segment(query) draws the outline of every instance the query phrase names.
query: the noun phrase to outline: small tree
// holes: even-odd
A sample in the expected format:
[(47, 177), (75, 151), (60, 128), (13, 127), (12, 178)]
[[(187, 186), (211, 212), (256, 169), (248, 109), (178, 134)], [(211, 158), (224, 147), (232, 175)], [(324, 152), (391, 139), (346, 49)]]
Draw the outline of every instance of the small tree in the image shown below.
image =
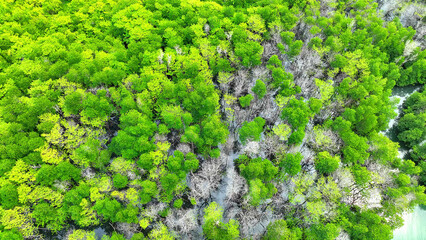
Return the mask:
[(235, 55), (241, 58), (241, 62), (243, 66), (250, 67), (258, 65), (262, 64), (261, 63), (261, 56), (263, 52), (263, 47), (257, 42), (252, 41), (248, 41), (248, 42), (241, 43), (237, 43), (235, 47)]
[(410, 113), (403, 116), (398, 123), (397, 127), (398, 133), (397, 137), (400, 141), (404, 142), (410, 146), (413, 146), (422, 140), (426, 134), (425, 126), (426, 122), (426, 113), (416, 115), (412, 113)]
[(297, 240), (302, 239), (302, 232), (300, 228), (289, 228), (285, 220), (281, 219), (270, 223), (267, 227), (267, 232), (262, 239), (267, 240), (283, 240), (281, 239)]
[(270, 181), (275, 178), (275, 177), (278, 172), (278, 168), (273, 165), (271, 161), (267, 159), (263, 159), (259, 157), (259, 158), (250, 159), (250, 161), (239, 165), (239, 168), (242, 176), (248, 180), (257, 178), (262, 180), (266, 182)]
[(339, 234), (339, 228), (335, 224), (329, 223), (325, 225), (324, 226), (321, 222), (320, 224), (316, 224), (311, 226), (307, 232), (307, 239), (312, 240), (332, 240), (336, 238)]
[(368, 171), (366, 167), (358, 166), (360, 165), (355, 165), (352, 170), (352, 174), (353, 172), (355, 182), (359, 185), (362, 186), (366, 184), (371, 180), (371, 176), (369, 171)]
[(56, 209), (47, 203), (41, 203), (36, 205), (32, 214), (32, 217), (36, 219), (37, 224), (40, 226), (47, 226), (47, 228), (55, 232), (56, 232), (62, 229), (66, 219), (66, 215), (64, 211), (61, 209)]
[(290, 144), (297, 144), (302, 143), (305, 136), (305, 129), (306, 128), (302, 127), (297, 129), (290, 135), (288, 142)]
[(232, 219), (227, 223), (223, 223), (223, 209), (215, 202), (211, 202), (208, 207), (204, 210), (205, 214), (204, 217), (203, 232), (206, 238), (210, 240), (231, 240), (239, 238), (239, 227), (238, 222)]
[(128, 181), (127, 177), (120, 174), (116, 174), (113, 179), (113, 183), (114, 187), (118, 188), (116, 189), (121, 189), (127, 186), (128, 182)]
[(173, 207), (178, 209), (182, 207), (183, 203), (183, 200), (182, 199), (178, 199), (174, 201), (173, 206)]
[(106, 221), (110, 220), (113, 222), (117, 221), (118, 219), (117, 213), (121, 210), (122, 206), (121, 205), (117, 200), (107, 198), (97, 201), (93, 208), (97, 211), (97, 213), (103, 216)]
[(141, 183), (141, 185), (142, 189), (139, 194), (141, 199), (141, 204), (145, 204), (151, 201), (153, 196), (154, 198), (158, 193), (159, 192), (156, 183), (148, 180), (146, 180)]
[(291, 132), (291, 127), (289, 125), (282, 123), (284, 124), (281, 124), (274, 126), (272, 130), (280, 139), (280, 140), (285, 141), (287, 140)]
[(245, 107), (249, 106), (254, 97), (251, 94), (247, 94), (247, 95), (240, 97), (239, 100), (241, 107), (245, 108)]
[(267, 91), (266, 92), (266, 87), (265, 83), (261, 80), (257, 80), (255, 85), (252, 89), (252, 91), (256, 94), (259, 99), (262, 99), (266, 93)]
[(95, 240), (96, 238), (95, 232), (93, 231), (87, 231), (80, 229), (75, 229), (72, 234), (67, 238), (70, 240), (78, 240), (82, 239), (91, 240)]
[(9, 183), (4, 185), (0, 188), (0, 202), (2, 207), (6, 209), (11, 209), (18, 205), (18, 193), (17, 189), (15, 185)]
[(169, 106), (163, 108), (161, 114), (162, 117), (164, 121), (168, 128), (181, 129), (185, 126), (190, 126), (188, 125), (192, 123), (192, 116), (190, 113), (186, 112), (183, 111), (180, 106), (173, 106), (169, 105)]
[(257, 179), (251, 180), (249, 182), (249, 190), (248, 199), (251, 205), (256, 206), (260, 204), (265, 200), (272, 197), (277, 191), (277, 190), (273, 184), (271, 183), (264, 184), (261, 179), (255, 178)]
[(315, 162), (315, 166), (317, 170), (318, 171), (322, 174), (329, 174), (335, 171), (339, 166), (340, 158), (337, 156), (332, 157), (328, 152), (324, 151), (319, 153), (318, 154)]
[(284, 158), (282, 159), (280, 163), (280, 167), (282, 167), (285, 173), (289, 174), (289, 175), (293, 176), (300, 172), (301, 168), (301, 164), (300, 164), (303, 157), (299, 152), (295, 154), (286, 154)]
[(242, 127), (239, 132), (240, 136), (240, 139), (243, 144), (245, 144), (247, 140), (253, 140), (258, 141), (260, 140), (260, 136), (263, 131), (263, 127), (265, 123), (264, 119), (260, 117), (256, 117), (253, 121), (249, 122), (244, 122)]
[(293, 42), (292, 42), (290, 46), (289, 44), (289, 49), (287, 53), (288, 54), (290, 58), (292, 58), (298, 55), (299, 55), (300, 52), (303, 45), (303, 42), (301, 40), (297, 40)]

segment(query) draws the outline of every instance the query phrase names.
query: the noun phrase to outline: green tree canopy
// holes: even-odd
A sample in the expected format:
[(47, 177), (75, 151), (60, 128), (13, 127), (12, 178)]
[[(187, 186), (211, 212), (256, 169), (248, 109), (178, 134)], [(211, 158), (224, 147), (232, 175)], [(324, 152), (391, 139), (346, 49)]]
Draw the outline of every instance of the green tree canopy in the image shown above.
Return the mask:
[(239, 226), (237, 222), (232, 219), (227, 223), (223, 223), (223, 210), (217, 203), (213, 202), (204, 210), (204, 219), (203, 230), (204, 236), (208, 239), (216, 240), (223, 239), (230, 240), (239, 238)]
[(315, 160), (315, 166), (317, 170), (319, 173), (324, 174), (329, 174), (335, 171), (339, 166), (340, 160), (338, 156), (331, 156), (329, 152), (324, 151), (319, 153), (318, 154)]

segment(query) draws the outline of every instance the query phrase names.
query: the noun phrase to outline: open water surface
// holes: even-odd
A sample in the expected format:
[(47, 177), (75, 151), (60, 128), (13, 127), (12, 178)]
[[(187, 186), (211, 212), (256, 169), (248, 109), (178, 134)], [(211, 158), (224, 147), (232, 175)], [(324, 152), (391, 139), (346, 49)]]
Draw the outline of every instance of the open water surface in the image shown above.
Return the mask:
[(413, 212), (407, 214), (403, 216), (404, 222), (404, 226), (395, 230), (394, 232), (394, 236), (393, 240), (426, 240), (426, 206), (416, 206)]

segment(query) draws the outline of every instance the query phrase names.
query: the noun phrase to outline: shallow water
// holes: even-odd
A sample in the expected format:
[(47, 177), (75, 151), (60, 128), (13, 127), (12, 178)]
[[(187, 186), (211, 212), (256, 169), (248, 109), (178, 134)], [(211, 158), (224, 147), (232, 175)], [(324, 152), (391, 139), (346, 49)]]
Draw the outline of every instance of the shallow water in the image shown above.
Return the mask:
[(426, 206), (420, 207), (421, 206), (416, 206), (413, 212), (403, 216), (404, 220), (404, 226), (395, 230), (394, 232), (394, 236), (393, 240), (426, 240)]

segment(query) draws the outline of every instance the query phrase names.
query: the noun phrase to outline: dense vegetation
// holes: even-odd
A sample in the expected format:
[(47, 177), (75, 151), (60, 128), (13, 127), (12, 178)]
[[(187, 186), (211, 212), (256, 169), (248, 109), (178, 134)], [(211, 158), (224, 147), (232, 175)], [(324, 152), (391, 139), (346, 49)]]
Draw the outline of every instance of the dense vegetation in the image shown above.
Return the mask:
[[(96, 238), (93, 228), (109, 226), (113, 228), (102, 240), (199, 238), (214, 239), (333, 239), (340, 235), (349, 235), (351, 239), (392, 239), (392, 230), (402, 225), (401, 213), (425, 202), (426, 165), (425, 90), (414, 94), (404, 103), (404, 113), (397, 126), (399, 142), (411, 149), (410, 160), (398, 157), (398, 145), (383, 135), (395, 113), (395, 104), (390, 98), (394, 86), (425, 85), (426, 51), (420, 47), (409, 48), (416, 31), (410, 27), (404, 27), (398, 18), (385, 22), (373, 1), (263, 0), (208, 1), (194, 0), (124, 0), (18, 1), (0, 0), (0, 239), (41, 239), (52, 235), (72, 240)], [(236, 152), (234, 179), (240, 181), (226, 201), (237, 203), (231, 210), (212, 200), (225, 169), (220, 167), (231, 157), (229, 148)], [(248, 231), (247, 219), (261, 219), (260, 215), (252, 215), (258, 210), (269, 214), (264, 227), (255, 233)], [(196, 189), (198, 179), (207, 179), (202, 189), (207, 192), (206, 196)], [(303, 75), (292, 66), (304, 64)], [(209, 171), (221, 172), (217, 175), (203, 174)], [(273, 119), (269, 114), (279, 114)]]
[(423, 88), (411, 95), (403, 104), (403, 110), (402, 115), (396, 126), (397, 140), (402, 144), (411, 149), (408, 156), (404, 156), (404, 161), (397, 163), (399, 168), (404, 172), (408, 174), (419, 174), (419, 184), (426, 186), (426, 146), (425, 142), (426, 136), (426, 92), (423, 85)]

